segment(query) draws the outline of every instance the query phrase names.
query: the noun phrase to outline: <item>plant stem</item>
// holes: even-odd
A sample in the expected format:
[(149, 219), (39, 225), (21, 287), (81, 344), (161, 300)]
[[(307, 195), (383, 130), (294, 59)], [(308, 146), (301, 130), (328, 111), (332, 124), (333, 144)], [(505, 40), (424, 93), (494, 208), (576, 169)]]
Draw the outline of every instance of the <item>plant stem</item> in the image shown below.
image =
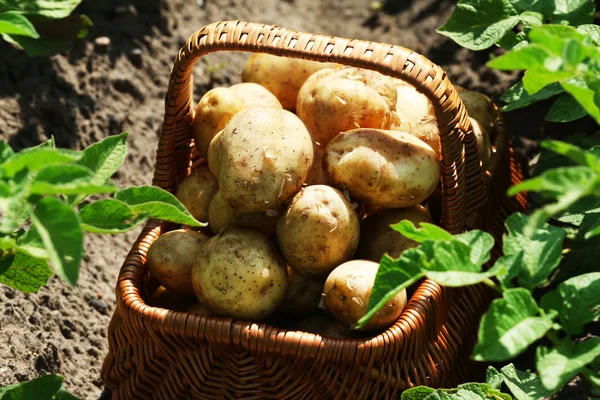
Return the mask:
[(483, 280), (484, 285), (485, 284), (496, 291), (497, 292), (502, 295), (503, 293), (503, 291), (501, 287), (489, 278), (487, 278)]

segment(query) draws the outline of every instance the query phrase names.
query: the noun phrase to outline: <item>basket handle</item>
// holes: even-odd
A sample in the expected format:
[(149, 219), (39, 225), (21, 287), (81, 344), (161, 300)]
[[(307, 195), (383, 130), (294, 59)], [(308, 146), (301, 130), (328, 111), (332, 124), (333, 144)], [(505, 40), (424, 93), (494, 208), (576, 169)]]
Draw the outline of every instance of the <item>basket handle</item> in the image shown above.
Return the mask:
[(190, 146), (194, 113), (192, 90), (192, 72), (194, 66), (201, 56), (217, 51), (261, 52), (276, 55), (322, 62), (331, 62), (373, 70), (392, 77), (399, 78), (412, 85), (428, 97), (434, 107), (441, 138), (442, 226), (452, 233), (459, 233), (464, 229), (466, 210), (473, 211), (483, 205), (486, 193), (483, 172), (476, 142), (465, 107), (443, 69), (422, 56), (404, 47), (361, 40), (355, 40), (297, 32), (275, 26), (237, 21), (222, 21), (207, 25), (192, 35), (178, 53), (172, 69), (165, 105), (165, 115), (158, 147), (155, 173), (153, 184), (173, 192), (178, 182), (188, 174), (193, 150)]

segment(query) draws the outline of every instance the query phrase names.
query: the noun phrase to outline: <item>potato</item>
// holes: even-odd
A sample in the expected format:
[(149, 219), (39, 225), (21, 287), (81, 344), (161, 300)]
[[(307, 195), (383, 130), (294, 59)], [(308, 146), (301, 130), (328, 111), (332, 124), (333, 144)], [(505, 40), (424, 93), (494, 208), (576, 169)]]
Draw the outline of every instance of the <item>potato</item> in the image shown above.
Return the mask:
[(350, 203), (339, 190), (323, 185), (314, 185), (302, 188), (293, 198), (285, 211), (278, 220), (276, 235), (280, 249), (289, 266), (296, 272), (308, 277), (324, 277), (338, 265), (351, 258), (355, 251), (359, 240), (360, 225), (358, 216)]
[(193, 313), (203, 316), (211, 316), (211, 314), (209, 310), (201, 303), (197, 301), (195, 303), (190, 306), (186, 309), (186, 312)]
[(195, 218), (199, 221), (204, 222), (208, 222), (209, 216), (209, 206), (213, 197), (218, 190), (218, 183), (216, 177), (212, 174), (207, 166), (201, 166), (191, 171), (190, 175), (183, 180), (178, 186), (175, 195), (191, 214)]
[(322, 160), (325, 149), (325, 147), (315, 144), (315, 156), (312, 168), (307, 178), (305, 183), (307, 186), (314, 185), (327, 185), (328, 183), (327, 178), (324, 172), (322, 164)]
[(196, 300), (195, 296), (184, 295), (178, 292), (173, 292), (168, 290), (163, 286), (159, 286), (151, 295), (146, 302), (149, 306), (163, 308), (169, 310), (181, 312), (185, 311), (188, 306)]
[(433, 106), (427, 97), (412, 86), (407, 84), (396, 85), (397, 95), (397, 101), (395, 111), (395, 115), (390, 129), (409, 133), (426, 143), (440, 156), (441, 152), (441, 142), (435, 114)]
[(338, 188), (346, 188), (352, 197), (373, 205), (391, 208), (409, 207), (425, 200), (433, 191), (439, 182), (441, 171), (439, 159), (431, 147), (417, 138), (407, 133), (388, 130), (370, 129), (357, 129), (341, 133), (327, 145), (323, 159), (323, 167), (329, 181)]
[(341, 132), (358, 128), (374, 128), (389, 129), (392, 119), (392, 112), (395, 108), (396, 98), (393, 82), (388, 76), (379, 75), (376, 79), (371, 71), (367, 71), (356, 68), (346, 68), (338, 71), (327, 69), (322, 70), (310, 76), (303, 85), (298, 95), (297, 114), (306, 125), (316, 141), (323, 146)]
[(223, 199), (237, 212), (258, 212), (276, 209), (292, 196), (300, 188), (307, 178), (314, 161), (314, 151), (312, 138), (301, 120), (291, 112), (282, 109), (268, 108), (254, 108), (241, 111), (233, 117), (220, 134), (211, 142), (208, 160), (210, 170), (216, 175)]
[(357, 336), (357, 332), (351, 330), (338, 321), (330, 315), (322, 313), (318, 313), (318, 314), (307, 316), (301, 319), (294, 321), (290, 327), (291, 330), (315, 334), (323, 337), (336, 338), (351, 338)]
[(149, 270), (153, 277), (163, 286), (170, 291), (186, 295), (194, 295), (194, 291), (190, 280), (191, 274), (191, 269), (196, 255), (199, 251), (202, 244), (209, 239), (207, 236), (201, 233), (187, 229), (178, 229), (163, 234), (157, 238), (149, 248), (146, 262)]
[(213, 137), (220, 131), (221, 131), (233, 116), (245, 108), (244, 100), (241, 96), (227, 88), (213, 88), (205, 94), (200, 100), (196, 108), (195, 115), (193, 122), (193, 129), (196, 148), (200, 157), (206, 158), (209, 145)]
[(356, 256), (359, 258), (373, 261), (379, 263), (384, 253), (387, 253), (390, 257), (395, 258), (399, 257), (404, 250), (418, 246), (417, 242), (412, 241), (390, 227), (404, 220), (412, 221), (417, 227), (422, 222), (432, 223), (431, 218), (425, 207), (418, 205), (406, 208), (392, 209), (380, 209), (374, 213), (366, 217), (361, 223), (361, 239), (359, 243)]
[[(351, 327), (359, 321), (366, 313), (375, 278), (379, 267), (378, 263), (365, 260), (351, 260), (339, 266), (332, 271), (327, 278), (324, 289), (325, 303), (329, 311), (335, 318), (346, 326)], [(361, 330), (370, 331), (384, 329), (392, 325), (399, 317), (407, 302), (406, 292), (404, 289), (397, 294), (379, 311), (373, 317)]]
[(288, 314), (292, 314), (298, 316), (307, 315), (317, 310), (319, 303), (321, 299), (324, 285), (324, 279), (313, 279), (300, 275), (288, 266), (287, 268), (289, 279), (289, 288), (284, 300), (279, 307), (278, 311)]
[(271, 212), (238, 213), (223, 199), (219, 190), (215, 195), (210, 203), (209, 214), (209, 224), (214, 233), (217, 234), (224, 228), (229, 226), (247, 228), (256, 230), (270, 237), (275, 235), (276, 226), (278, 218), (278, 212), (274, 210), (268, 210)]
[(285, 263), (274, 245), (262, 233), (242, 228), (228, 228), (205, 242), (195, 259), (192, 271), (192, 282), (194, 290), (199, 300), (212, 313), (218, 316), (224, 316), (253, 321), (264, 318), (273, 313), (283, 300), (288, 289), (288, 276)]
[(249, 83), (241, 83), (230, 86), (229, 89), (242, 98), (245, 108), (277, 108), (281, 109), (282, 105), (275, 95), (264, 87), (256, 83), (247, 82)]
[(483, 167), (486, 168), (489, 163), (492, 151), (492, 146), (488, 132), (484, 129), (481, 126), (473, 117), (469, 117), (470, 121), (474, 133), (476, 137), (477, 145), (482, 163)]
[(298, 93), (301, 87), (308, 77), (317, 71), (324, 68), (337, 68), (342, 67), (336, 64), (315, 62), (307, 60), (276, 56), (264, 53), (255, 53), (249, 58), (244, 67), (242, 74), (242, 82), (253, 82), (262, 85), (277, 97), (284, 109), (291, 111), (295, 111)]
[(496, 112), (493, 103), (490, 98), (483, 94), (478, 92), (467, 90), (459, 91), (459, 95), (465, 106), (468, 115), (477, 121), (483, 130), (489, 133), (495, 132), (496, 128)]

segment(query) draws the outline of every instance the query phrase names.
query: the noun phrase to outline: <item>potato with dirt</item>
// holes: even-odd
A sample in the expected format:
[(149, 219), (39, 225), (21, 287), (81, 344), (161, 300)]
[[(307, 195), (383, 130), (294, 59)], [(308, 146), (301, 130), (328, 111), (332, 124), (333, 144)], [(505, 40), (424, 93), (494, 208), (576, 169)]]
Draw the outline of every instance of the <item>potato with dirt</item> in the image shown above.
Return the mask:
[(433, 106), (427, 97), (413, 86), (396, 79), (397, 100), (392, 123), (390, 129), (408, 133), (418, 138), (428, 144), (440, 157), (441, 151), (441, 142), (438, 125)]
[(243, 228), (228, 228), (205, 242), (195, 259), (192, 270), (192, 285), (199, 300), (213, 315), (253, 321), (264, 319), (273, 313), (282, 302), (288, 289), (288, 276), (285, 262), (273, 243), (259, 232)]
[[(324, 301), (328, 310), (335, 318), (346, 326), (351, 327), (355, 324), (366, 314), (369, 301), (379, 266), (376, 262), (364, 260), (351, 260), (335, 268), (326, 279), (324, 290)], [(407, 295), (404, 289), (390, 300), (382, 309), (377, 312), (360, 331), (374, 331), (384, 329), (392, 325), (400, 316), (407, 302)]]
[(298, 115), (306, 125), (316, 141), (322, 146), (326, 146), (335, 136), (342, 132), (359, 128), (374, 128), (389, 129), (392, 121), (392, 113), (395, 109), (397, 95), (393, 81), (389, 77), (367, 70), (356, 68), (345, 68), (340, 70), (324, 69), (319, 71), (308, 78), (300, 90), (296, 110)]
[(421, 140), (407, 133), (389, 130), (371, 129), (357, 129), (341, 133), (327, 145), (323, 159), (323, 166), (328, 179), (335, 187), (347, 189), (352, 198), (377, 206), (392, 208), (409, 207), (422, 202), (435, 190), (440, 179), (441, 171), (440, 162), (434, 150)]
[(177, 229), (163, 234), (156, 239), (150, 247), (148, 251), (146, 264), (152, 276), (163, 286), (169, 291), (186, 295), (194, 295), (194, 290), (191, 281), (191, 271), (195, 258), (204, 242), (208, 240), (207, 236), (199, 232), (188, 229)]
[(255, 108), (244, 110), (235, 115), (221, 132), (211, 141), (208, 159), (209, 168), (217, 178), (222, 197), (237, 213), (262, 212), (277, 209), (293, 195), (297, 192), (306, 180), (313, 165), (314, 157), (313, 141), (308, 131), (300, 119), (292, 113), (283, 109), (267, 108)]
[(419, 244), (407, 238), (396, 230), (392, 229), (390, 225), (394, 225), (399, 223), (404, 220), (408, 220), (418, 227), (423, 222), (432, 223), (431, 217), (425, 207), (421, 205), (415, 205), (407, 208), (389, 209), (383, 208), (368, 216), (361, 223), (361, 237), (356, 254), (357, 258), (369, 260), (379, 263), (383, 255), (386, 254), (393, 258), (397, 258), (404, 250), (418, 246)]
[(282, 253), (288, 264), (294, 271), (308, 277), (325, 277), (338, 265), (352, 257), (358, 244), (360, 231), (360, 224), (358, 216), (352, 205), (339, 190), (325, 185), (314, 185), (302, 188), (292, 199), (278, 221), (276, 234), (278, 243)]
[(218, 183), (216, 178), (211, 172), (207, 166), (203, 165), (194, 169), (188, 177), (184, 178), (178, 186), (175, 195), (178, 199), (192, 215), (196, 219), (201, 222), (208, 222), (209, 218), (209, 208), (212, 198), (218, 190)]
[(324, 284), (324, 279), (313, 278), (305, 277), (298, 273), (288, 266), (287, 268), (289, 279), (289, 288), (285, 298), (278, 310), (283, 313), (299, 316), (308, 315), (317, 310), (321, 300)]
[(340, 68), (340, 65), (331, 63), (324, 63), (301, 59), (277, 56), (264, 53), (255, 53), (249, 58), (244, 67), (242, 74), (242, 82), (251, 82), (262, 85), (277, 97), (284, 109), (294, 112), (296, 108), (296, 104), (299, 90), (308, 77), (319, 70), (326, 68)]
[(210, 204), (209, 213), (209, 224), (213, 232), (217, 234), (223, 229), (229, 226), (236, 227), (254, 229), (264, 234), (268, 237), (274, 237), (278, 218), (278, 211), (272, 210), (265, 212), (237, 213), (222, 197), (219, 190), (214, 196)]

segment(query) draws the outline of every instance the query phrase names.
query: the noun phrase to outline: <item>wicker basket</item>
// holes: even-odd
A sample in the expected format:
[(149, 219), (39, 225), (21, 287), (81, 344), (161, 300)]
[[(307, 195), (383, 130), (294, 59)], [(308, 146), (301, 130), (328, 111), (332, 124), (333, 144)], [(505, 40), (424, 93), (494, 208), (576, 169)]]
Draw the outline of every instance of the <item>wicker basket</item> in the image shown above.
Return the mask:
[[(102, 369), (103, 380), (116, 399), (397, 399), (404, 389), (417, 385), (443, 387), (479, 377), (480, 369), (468, 361), (475, 340), (478, 320), (489, 304), (493, 294), (483, 286), (447, 290), (427, 279), (419, 284), (398, 321), (383, 333), (365, 339), (336, 339), (259, 324), (172, 311), (147, 305), (143, 300), (152, 281), (144, 264), (148, 248), (161, 233), (169, 229), (159, 221), (149, 221), (121, 268), (116, 290), (117, 309), (109, 326), (109, 351)], [(210, 52), (223, 50), (268, 53), (283, 56), (338, 63), (370, 69), (404, 80), (421, 90), (434, 104), (442, 142), (442, 226), (454, 234), (472, 228), (486, 229), (497, 239), (495, 251), (499, 251), (504, 219), (514, 211), (523, 209), (526, 198), (506, 199), (506, 188), (522, 179), (519, 165), (515, 161), (501, 113), (497, 115), (498, 130), (491, 135), (494, 151), (487, 172), (482, 169), (475, 139), (464, 106), (443, 70), (424, 57), (400, 46), (295, 32), (278, 27), (237, 21), (213, 23), (194, 33), (180, 51), (175, 61), (166, 98), (165, 116), (158, 148), (154, 184), (172, 192), (190, 171), (194, 156), (191, 127), (194, 114), (192, 95), (192, 69), (200, 57)]]

